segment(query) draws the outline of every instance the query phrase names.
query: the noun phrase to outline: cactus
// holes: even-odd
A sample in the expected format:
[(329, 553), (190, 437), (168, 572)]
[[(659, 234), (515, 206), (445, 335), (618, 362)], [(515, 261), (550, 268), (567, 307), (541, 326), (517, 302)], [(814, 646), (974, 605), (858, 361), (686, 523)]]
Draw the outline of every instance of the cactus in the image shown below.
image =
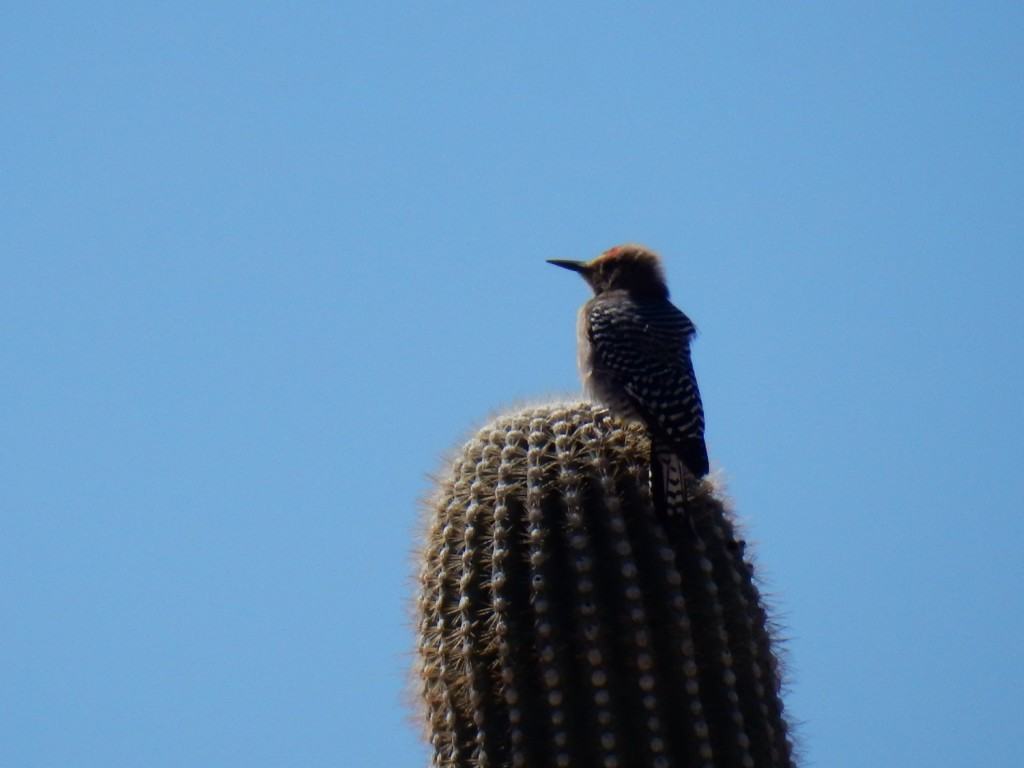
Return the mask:
[(418, 674), (435, 768), (646, 767), (703, 768), (792, 766), (791, 748), (780, 695), (780, 672), (752, 568), (730, 516), (707, 479), (691, 490), (687, 517), (664, 518), (653, 509), (649, 484), (649, 442), (641, 426), (623, 424), (595, 404), (580, 403), (532, 408), (495, 419), (466, 444), (433, 496), (420, 574)]

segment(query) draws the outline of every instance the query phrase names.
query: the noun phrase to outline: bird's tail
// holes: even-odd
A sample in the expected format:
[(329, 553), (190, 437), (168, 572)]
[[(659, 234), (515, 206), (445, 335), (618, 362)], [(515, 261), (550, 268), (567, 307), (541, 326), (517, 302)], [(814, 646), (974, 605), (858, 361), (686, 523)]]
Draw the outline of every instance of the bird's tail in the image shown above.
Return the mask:
[(655, 441), (652, 445), (651, 475), (652, 491), (656, 509), (668, 516), (685, 514), (687, 499), (687, 484), (696, 482), (683, 460), (674, 448)]

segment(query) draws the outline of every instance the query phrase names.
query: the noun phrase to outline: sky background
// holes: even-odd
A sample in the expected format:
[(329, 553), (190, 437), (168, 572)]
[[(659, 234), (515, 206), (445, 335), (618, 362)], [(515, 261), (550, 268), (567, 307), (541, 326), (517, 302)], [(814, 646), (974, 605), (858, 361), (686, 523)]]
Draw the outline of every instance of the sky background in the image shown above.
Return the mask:
[(1023, 763), (1024, 485), (1021, 472), (1024, 244), (1024, 11), (1019, 3), (516, 3), (120, 3), (10, 4), (0, 22), (0, 616), (0, 765), (11, 768), (423, 766), (427, 758), (402, 697), (413, 642), (408, 617), (419, 503), (444, 455), (492, 412), (526, 400), (576, 393), (574, 313), (587, 294), (582, 282), (543, 263), (548, 257), (587, 258), (620, 241), (641, 240), (664, 254), (674, 297), (700, 327), (694, 358), (705, 400), (710, 451), (746, 524), (788, 637), (791, 711), (808, 766), (1011, 766)]

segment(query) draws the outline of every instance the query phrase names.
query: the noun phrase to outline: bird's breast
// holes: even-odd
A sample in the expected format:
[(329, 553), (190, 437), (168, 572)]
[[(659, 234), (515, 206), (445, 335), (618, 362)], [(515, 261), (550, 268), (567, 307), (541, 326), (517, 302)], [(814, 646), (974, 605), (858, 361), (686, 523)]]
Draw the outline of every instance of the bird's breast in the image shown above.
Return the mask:
[(588, 320), (589, 304), (585, 304), (579, 311), (577, 321), (577, 364), (582, 383), (585, 391), (592, 396), (594, 395), (592, 390), (593, 362), (592, 346), (590, 341)]

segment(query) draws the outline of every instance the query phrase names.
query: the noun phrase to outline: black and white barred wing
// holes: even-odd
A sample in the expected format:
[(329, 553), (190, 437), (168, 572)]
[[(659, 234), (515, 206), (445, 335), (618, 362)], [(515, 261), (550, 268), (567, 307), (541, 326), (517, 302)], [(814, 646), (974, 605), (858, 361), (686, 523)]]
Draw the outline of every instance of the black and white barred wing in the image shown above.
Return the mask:
[(619, 296), (593, 302), (588, 315), (589, 334), (595, 375), (607, 379), (606, 389), (619, 390), (629, 401), (629, 407), (647, 424), (656, 445), (676, 452), (694, 476), (701, 477), (709, 470), (704, 438), (704, 420), (702, 404), (690, 356), (690, 341), (695, 333), (695, 327), (686, 315), (668, 301), (642, 302)]

